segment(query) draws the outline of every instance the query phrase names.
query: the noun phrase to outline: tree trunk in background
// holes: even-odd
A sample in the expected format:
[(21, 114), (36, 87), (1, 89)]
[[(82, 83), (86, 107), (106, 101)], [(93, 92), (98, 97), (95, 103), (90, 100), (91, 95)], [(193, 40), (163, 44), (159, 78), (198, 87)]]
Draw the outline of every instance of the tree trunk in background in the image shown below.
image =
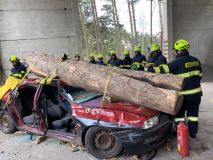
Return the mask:
[(120, 27), (119, 15), (118, 14), (116, 0), (114, 0), (114, 8), (115, 6), (114, 10), (115, 8), (115, 13), (117, 25), (118, 32), (119, 46), (118, 45), (119, 49), (118, 47), (118, 52), (121, 56), (123, 51), (122, 43), (122, 39)]
[(112, 0), (112, 11), (113, 17), (115, 28), (116, 45), (116, 50), (118, 53), (120, 55), (122, 51), (121, 42), (121, 37), (119, 20), (117, 12), (117, 8), (115, 0)]
[(98, 35), (99, 40), (100, 52), (104, 51), (103, 50), (103, 43), (101, 34), (100, 29), (99, 21), (98, 16), (96, 4), (96, 0), (93, 0), (94, 11), (96, 19), (96, 23)]
[(162, 49), (163, 47), (163, 24), (162, 11), (162, 5), (160, 4), (162, 4), (160, 0), (158, 0), (159, 12), (160, 22), (161, 34), (160, 38), (161, 36), (161, 50), (164, 50)]
[(84, 62), (74, 61), (68, 60), (64, 62), (60, 62), (60, 60), (44, 54), (33, 52), (34, 53), (29, 53), (25, 56), (25, 60), (29, 65), (33, 72), (32, 66), (37, 73), (37, 69), (49, 75), (58, 76), (60, 80), (70, 85), (75, 87), (79, 87), (84, 89), (98, 92), (103, 94), (107, 83), (108, 85), (106, 95), (115, 98), (138, 105), (149, 108), (158, 110), (167, 113), (172, 114), (176, 114), (180, 108), (182, 103), (183, 97), (178, 95), (175, 90), (171, 90), (155, 87), (147, 82), (140, 81), (120, 74), (115, 71), (113, 73), (113, 68), (105, 66), (101, 67), (100, 66)]
[(138, 40), (137, 31), (136, 22), (135, 13), (134, 2), (135, 1), (131, 0), (132, 12), (133, 21), (133, 25), (135, 37), (135, 44), (138, 44)]
[(134, 42), (135, 40), (134, 39), (133, 26), (132, 16), (131, 5), (129, 0), (127, 0), (128, 6), (129, 18), (130, 22), (131, 34), (131, 52), (133, 55), (134, 47)]
[(78, 2), (78, 8), (80, 16), (81, 27), (82, 29), (84, 40), (83, 40), (85, 48), (85, 54), (83, 54), (87, 57), (87, 61), (89, 57), (88, 44), (88, 38), (84, 23), (84, 16), (81, 9), (80, 2), (79, 0)]
[(95, 32), (96, 42), (97, 52), (101, 52), (100, 43), (100, 41), (98, 40), (100, 40), (98, 32), (97, 22), (97, 18), (95, 14), (95, 11), (94, 0), (91, 0), (91, 4), (93, 19), (94, 26), (95, 28)]
[(152, 24), (152, 17), (153, 19), (152, 15), (153, 16), (152, 10), (153, 6), (153, 2), (152, 4), (153, 0), (150, 0), (150, 43), (151, 45), (153, 41), (153, 37)]
[(114, 0), (111, 0), (112, 4), (112, 11), (114, 24), (115, 30), (115, 34), (116, 46), (116, 50), (119, 50), (117, 49), (118, 47), (118, 42), (119, 40), (117, 32), (118, 34), (118, 32), (116, 20), (115, 12), (114, 7), (115, 9), (114, 4)]

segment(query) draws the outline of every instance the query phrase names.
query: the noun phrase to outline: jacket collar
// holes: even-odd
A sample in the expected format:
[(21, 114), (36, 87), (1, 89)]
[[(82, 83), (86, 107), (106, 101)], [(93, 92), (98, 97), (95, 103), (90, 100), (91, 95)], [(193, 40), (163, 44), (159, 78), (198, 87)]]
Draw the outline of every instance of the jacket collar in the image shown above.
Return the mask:
[(177, 55), (176, 54), (176, 58), (179, 58), (184, 57), (189, 55), (189, 52), (183, 52), (181, 53)]

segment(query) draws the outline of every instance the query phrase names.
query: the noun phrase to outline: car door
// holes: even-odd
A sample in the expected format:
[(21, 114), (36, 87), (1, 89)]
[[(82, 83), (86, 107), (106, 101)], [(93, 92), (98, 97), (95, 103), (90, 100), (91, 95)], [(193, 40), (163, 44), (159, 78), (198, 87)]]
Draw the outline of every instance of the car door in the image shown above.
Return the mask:
[(45, 112), (46, 112), (43, 105), (42, 106), (42, 101), (45, 101), (45, 99), (43, 99), (42, 94), (43, 85), (39, 85), (39, 86), (34, 97), (34, 106), (33, 110), (35, 115), (36, 121), (39, 128), (41, 130), (44, 132), (45, 135), (47, 131), (47, 128), (45, 122)]

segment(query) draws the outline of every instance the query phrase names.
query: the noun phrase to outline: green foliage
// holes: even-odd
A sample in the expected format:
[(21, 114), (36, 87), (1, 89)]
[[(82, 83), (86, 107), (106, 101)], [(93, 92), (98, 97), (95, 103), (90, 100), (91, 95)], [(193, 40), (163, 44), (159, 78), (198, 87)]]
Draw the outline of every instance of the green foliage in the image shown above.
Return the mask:
[[(98, 19), (100, 27), (101, 37), (103, 41), (104, 50), (103, 53), (107, 54), (109, 50), (115, 50), (116, 48), (116, 36), (114, 24), (113, 15), (112, 11), (111, 0), (105, 0), (106, 3), (102, 6), (101, 11), (102, 12), (97, 14), (99, 15)], [(93, 23), (93, 19), (91, 7), (90, 0), (81, 0), (81, 8), (84, 14), (85, 21), (84, 19), (86, 29), (88, 36), (89, 49), (89, 53), (95, 53), (96, 51), (96, 47), (95, 28)], [(123, 25), (121, 23), (120, 25), (121, 34), (122, 40), (123, 48), (130, 48), (131, 44), (131, 34), (127, 32)], [(139, 36), (139, 43), (144, 51), (147, 52), (147, 49), (150, 44), (150, 36), (147, 34), (140, 33)]]
[(139, 39), (138, 37), (139, 44), (141, 45), (142, 50), (145, 55), (146, 55), (150, 54), (148, 52), (148, 48), (150, 45), (150, 35), (149, 37), (148, 33), (144, 33), (146, 34), (142, 33), (138, 35)]

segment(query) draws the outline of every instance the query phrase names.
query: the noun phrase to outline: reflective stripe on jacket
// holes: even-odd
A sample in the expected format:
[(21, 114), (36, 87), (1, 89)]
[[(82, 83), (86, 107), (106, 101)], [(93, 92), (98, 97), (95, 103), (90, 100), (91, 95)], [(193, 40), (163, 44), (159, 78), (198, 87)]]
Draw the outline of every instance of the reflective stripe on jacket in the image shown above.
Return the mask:
[(167, 67), (165, 65), (154, 68), (154, 72), (159, 73), (172, 73), (175, 75), (186, 78), (184, 80), (184, 86), (182, 91), (178, 91), (178, 92), (180, 95), (184, 95), (188, 98), (198, 97), (202, 96), (202, 91), (200, 83), (200, 81), (202, 77), (202, 69), (200, 61), (196, 58), (190, 55), (188, 54), (190, 53), (184, 53), (186, 54), (178, 55), (176, 58), (176, 59), (169, 63)]
[(13, 68), (11, 70), (11, 75), (13, 76), (21, 79), (26, 73), (27, 69), (26, 68), (22, 63), (18, 62), (17, 63), (14, 67), (13, 65)]
[(144, 70), (144, 65), (146, 62), (146, 57), (140, 53), (136, 54), (133, 58), (133, 60), (132, 69), (137, 70)]
[(125, 56), (125, 57), (121, 62), (120, 68), (127, 69), (131, 69), (133, 61), (129, 56)]

